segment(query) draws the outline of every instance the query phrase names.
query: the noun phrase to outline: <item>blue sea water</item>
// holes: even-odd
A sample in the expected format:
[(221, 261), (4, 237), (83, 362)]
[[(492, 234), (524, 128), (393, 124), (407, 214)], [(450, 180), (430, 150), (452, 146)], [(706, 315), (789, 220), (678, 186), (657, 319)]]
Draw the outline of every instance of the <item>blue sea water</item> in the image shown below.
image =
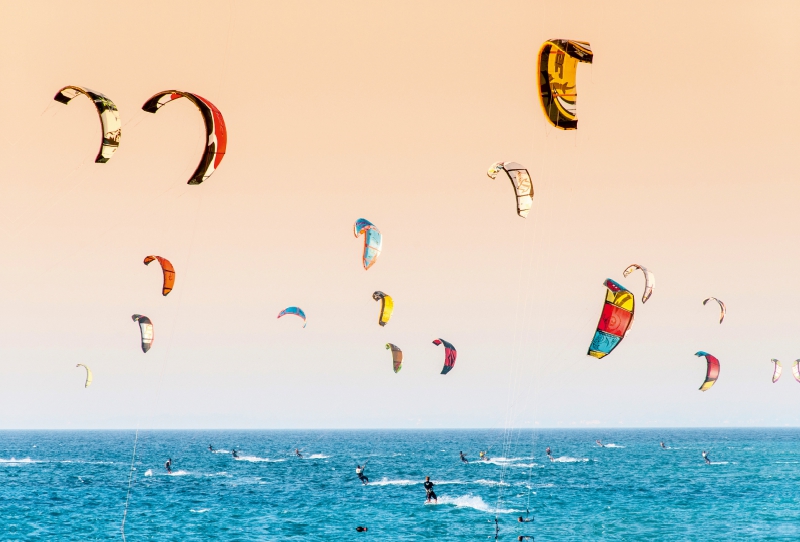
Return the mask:
[[(126, 541), (165, 540), (493, 540), (497, 518), (498, 540), (517, 540), (520, 535), (536, 536), (536, 540), (800, 540), (800, 429), (708, 429), (618, 430), (519, 430), (507, 435), (502, 430), (304, 431), (141, 431), (131, 481), (125, 528)], [(121, 524), (126, 506), (134, 431), (0, 431), (0, 540), (122, 540)], [(425, 505), (424, 476), (434, 481), (439, 504)], [(355, 476), (355, 465), (366, 461), (370, 485), (362, 485)], [(515, 519), (528, 510), (535, 521), (522, 524)], [(163, 465), (168, 456), (173, 460), (173, 474), (168, 476)], [(490, 461), (477, 461), (478, 451), (488, 449)], [(709, 450), (712, 464), (706, 466), (700, 451)], [(458, 460), (460, 449), (472, 461), (467, 465)], [(545, 446), (552, 447), (554, 462), (546, 459)], [(355, 533), (358, 525), (368, 526), (368, 533)], [(294, 456), (294, 448), (301, 448), (303, 459)], [(601, 439), (608, 446), (598, 447), (594, 439)], [(238, 461), (228, 452), (239, 449)], [(220, 451), (208, 452), (209, 443)]]

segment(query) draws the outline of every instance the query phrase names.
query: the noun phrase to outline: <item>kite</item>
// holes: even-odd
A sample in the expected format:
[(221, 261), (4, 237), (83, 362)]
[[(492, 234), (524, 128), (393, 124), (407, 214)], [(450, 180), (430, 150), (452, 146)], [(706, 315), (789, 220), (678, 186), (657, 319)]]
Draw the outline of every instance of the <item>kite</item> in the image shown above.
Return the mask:
[(357, 239), (361, 234), (365, 234), (363, 256), (363, 265), (365, 270), (368, 270), (376, 261), (381, 251), (382, 243), (382, 237), (380, 232), (377, 227), (367, 220), (360, 217), (354, 224), (354, 234)]
[(141, 335), (141, 346), (144, 353), (147, 353), (151, 347), (154, 340), (154, 330), (152, 322), (148, 317), (137, 314), (132, 315), (132, 320), (139, 323)]
[(726, 314), (726, 307), (724, 303), (720, 300), (714, 297), (709, 297), (703, 301), (703, 305), (706, 305), (707, 302), (713, 299), (715, 301), (719, 304), (720, 310), (720, 318), (719, 323), (721, 324), (723, 321)]
[(632, 264), (623, 272), (623, 276), (626, 277), (631, 274), (634, 270), (638, 269), (642, 271), (645, 277), (645, 288), (642, 297), (642, 303), (646, 303), (652, 294), (655, 284), (655, 277), (653, 273), (649, 271), (644, 267), (637, 264)]
[(442, 339), (437, 339), (431, 342), (435, 345), (443, 345), (445, 349), (445, 359), (443, 368), (440, 374), (447, 374), (451, 370), (452, 370), (456, 362), (457, 352), (454, 346), (450, 343)]
[(227, 133), (224, 119), (220, 111), (208, 100), (196, 94), (174, 90), (167, 90), (156, 94), (146, 101), (142, 108), (145, 112), (156, 113), (162, 107), (171, 101), (184, 97), (190, 101), (200, 110), (204, 121), (207, 141), (205, 150), (197, 167), (188, 182), (189, 185), (197, 185), (208, 179), (217, 169), (225, 155), (227, 144)]
[(706, 391), (712, 387), (718, 378), (720, 370), (720, 364), (718, 359), (714, 356), (703, 351), (698, 351), (695, 355), (699, 357), (705, 356), (707, 363), (707, 373), (705, 381), (699, 389), (701, 391)]
[(778, 381), (781, 376), (782, 372), (782, 366), (779, 360), (775, 359), (770, 359), (772, 360), (770, 361), (774, 363), (774, 372), (772, 378), (772, 382), (775, 383)]
[(392, 297), (380, 291), (376, 291), (371, 295), (375, 301), (381, 301), (381, 306), (378, 323), (382, 327), (386, 325), (391, 317), (393, 312), (393, 301)]
[(604, 357), (612, 352), (625, 336), (633, 323), (635, 300), (633, 294), (618, 283), (609, 278), (604, 283), (607, 289), (606, 297), (596, 331), (588, 351), (587, 355), (593, 356), (599, 359)]
[(386, 343), (386, 349), (391, 349), (391, 353), (392, 357), (394, 373), (398, 373), (402, 367), (403, 355), (401, 349), (395, 345), (391, 343)]
[(523, 166), (515, 162), (497, 162), (490, 167), (486, 174), (494, 180), (500, 171), (505, 171), (511, 182), (516, 196), (517, 204), (517, 212), (520, 217), (526, 218), (531, 207), (534, 192), (530, 175), (527, 169)]
[(795, 360), (793, 363), (792, 367), (792, 371), (793, 375), (797, 382), (800, 382), (800, 360)]
[(170, 261), (159, 256), (150, 255), (145, 258), (143, 263), (147, 265), (156, 260), (158, 261), (161, 266), (163, 273), (162, 295), (167, 296), (174, 287), (175, 277), (175, 271)]
[(280, 312), (277, 318), (280, 318), (286, 315), (295, 315), (301, 318), (304, 322), (303, 328), (305, 328), (307, 324), (306, 320), (306, 316), (302, 309), (298, 307), (288, 307)]
[(553, 39), (545, 42), (539, 51), (538, 67), (541, 105), (548, 120), (554, 127), (564, 130), (577, 129), (578, 123), (576, 105), (577, 100), (576, 75), (578, 62), (593, 63), (593, 54), (589, 43), (585, 42), (561, 39)]
[(54, 100), (67, 105), (74, 98), (81, 94), (86, 96), (93, 101), (99, 117), (102, 131), (101, 145), (95, 163), (105, 163), (109, 161), (119, 146), (121, 135), (121, 123), (119, 113), (115, 104), (103, 94), (84, 87), (70, 86), (65, 86), (54, 96)]
[(92, 378), (92, 373), (88, 366), (79, 363), (75, 366), (78, 367), (84, 367), (86, 371), (85, 389), (86, 388), (87, 388), (91, 385), (93, 377)]

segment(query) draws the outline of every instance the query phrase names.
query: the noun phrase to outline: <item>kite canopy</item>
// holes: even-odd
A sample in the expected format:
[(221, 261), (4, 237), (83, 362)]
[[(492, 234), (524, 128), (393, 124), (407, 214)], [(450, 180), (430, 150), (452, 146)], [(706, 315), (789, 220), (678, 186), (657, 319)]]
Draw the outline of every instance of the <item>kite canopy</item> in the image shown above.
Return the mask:
[(289, 307), (281, 311), (277, 317), (279, 319), (287, 315), (295, 315), (303, 319), (304, 325), (303, 323), (303, 328), (305, 328), (307, 324), (306, 320), (306, 316), (302, 309), (298, 307)]
[(442, 370), (440, 374), (447, 374), (451, 370), (452, 370), (456, 362), (457, 352), (454, 346), (450, 343), (440, 338), (432, 341), (434, 345), (443, 345), (445, 349), (445, 356), (444, 365)]
[(88, 388), (90, 384), (91, 385), (93, 377), (92, 378), (92, 373), (88, 366), (79, 363), (75, 366), (78, 367), (84, 367), (86, 371), (85, 388)]
[(394, 373), (398, 373), (402, 367), (403, 355), (401, 349), (395, 345), (391, 343), (386, 343), (386, 349), (391, 349), (391, 353), (392, 357)]
[(720, 318), (719, 323), (721, 324), (723, 321), (726, 314), (726, 307), (724, 303), (720, 300), (714, 297), (708, 297), (710, 298), (706, 298), (703, 302), (703, 305), (706, 305), (707, 302), (713, 299), (715, 301), (719, 304), (720, 310)]
[(655, 277), (653, 273), (649, 271), (644, 267), (637, 264), (632, 264), (623, 272), (623, 276), (626, 277), (631, 274), (634, 270), (638, 269), (641, 270), (645, 277), (645, 286), (642, 298), (642, 303), (646, 303), (652, 294), (655, 283)]
[(168, 295), (174, 286), (175, 278), (175, 271), (170, 261), (159, 256), (150, 255), (145, 258), (143, 264), (148, 265), (153, 261), (157, 260), (161, 266), (163, 273), (162, 295), (164, 296)]
[(707, 362), (707, 373), (705, 381), (699, 389), (701, 391), (706, 391), (712, 387), (718, 378), (720, 370), (720, 362), (716, 357), (703, 351), (698, 351), (695, 355), (699, 357), (704, 356)]
[(792, 368), (792, 372), (794, 377), (797, 382), (800, 382), (800, 360), (795, 360), (793, 363)]
[(369, 269), (376, 261), (381, 251), (382, 245), (382, 237), (380, 232), (377, 227), (367, 220), (359, 217), (354, 224), (354, 234), (357, 239), (361, 234), (365, 234), (363, 256), (363, 265), (365, 270)]
[(119, 113), (115, 104), (103, 94), (84, 87), (72, 86), (66, 86), (59, 90), (53, 99), (66, 105), (74, 98), (81, 94), (86, 96), (93, 101), (99, 117), (102, 131), (101, 145), (95, 163), (104, 163), (109, 161), (119, 146), (121, 135), (121, 123)]
[(561, 39), (553, 39), (545, 42), (539, 51), (538, 66), (541, 104), (547, 119), (554, 127), (565, 130), (576, 129), (578, 124), (576, 105), (577, 100), (576, 77), (578, 62), (593, 63), (593, 54), (589, 43), (585, 42)]
[(604, 357), (612, 352), (625, 336), (633, 323), (635, 302), (633, 294), (618, 283), (609, 278), (604, 283), (607, 289), (606, 297), (596, 331), (588, 351), (587, 355), (593, 356), (599, 359)]
[(516, 196), (517, 208), (517, 212), (520, 217), (526, 218), (531, 207), (534, 192), (530, 175), (527, 169), (523, 166), (515, 162), (497, 162), (488, 169), (487, 174), (491, 179), (495, 179), (500, 171), (504, 171), (510, 180)]
[(187, 184), (197, 185), (209, 178), (217, 169), (225, 155), (227, 144), (227, 133), (224, 119), (220, 111), (208, 100), (196, 94), (174, 90), (167, 90), (156, 94), (146, 101), (142, 108), (146, 112), (155, 113), (162, 107), (171, 101), (184, 97), (191, 101), (201, 112), (205, 125), (207, 144), (199, 164)]
[(393, 301), (392, 297), (380, 291), (376, 291), (371, 295), (375, 301), (381, 301), (381, 306), (378, 323), (382, 327), (386, 325), (391, 317), (393, 312)]
[(775, 359), (770, 360), (774, 363), (774, 371), (772, 379), (772, 382), (775, 383), (778, 381), (781, 376), (782, 372), (782, 366), (779, 360)]
[(137, 314), (132, 315), (132, 320), (139, 323), (141, 338), (141, 345), (143, 353), (147, 353), (151, 347), (154, 340), (154, 330), (152, 322), (148, 317)]

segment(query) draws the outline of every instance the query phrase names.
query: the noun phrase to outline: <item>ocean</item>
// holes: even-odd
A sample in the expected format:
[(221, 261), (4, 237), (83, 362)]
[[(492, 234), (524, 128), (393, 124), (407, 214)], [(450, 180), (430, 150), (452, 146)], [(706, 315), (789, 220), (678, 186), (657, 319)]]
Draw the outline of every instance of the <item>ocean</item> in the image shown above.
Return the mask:
[[(385, 540), (514, 540), (529, 535), (538, 541), (633, 540), (800, 540), (800, 429), (596, 429), (515, 431), (489, 430), (140, 431), (135, 460), (131, 471), (134, 431), (0, 431), (0, 540), (123, 540), (122, 521), (125, 514), (124, 536), (126, 541)], [(424, 476), (434, 481), (439, 504), (425, 504)], [(369, 485), (362, 484), (355, 475), (355, 466), (365, 462)], [(478, 461), (480, 450), (488, 450), (489, 461)], [(167, 458), (172, 458), (172, 475), (163, 468)], [(710, 465), (701, 458), (702, 450), (709, 451)], [(466, 465), (458, 457), (463, 450), (470, 462)], [(355, 532), (356, 526), (367, 526), (368, 532)], [(554, 461), (544, 454), (549, 445)], [(534, 520), (520, 524), (518, 516)]]

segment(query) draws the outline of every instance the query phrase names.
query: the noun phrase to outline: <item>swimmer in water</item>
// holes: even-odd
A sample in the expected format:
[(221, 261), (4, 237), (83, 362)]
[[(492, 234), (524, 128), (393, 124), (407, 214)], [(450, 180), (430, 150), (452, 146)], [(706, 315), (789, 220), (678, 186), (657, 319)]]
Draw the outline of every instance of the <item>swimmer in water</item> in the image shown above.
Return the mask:
[(519, 517), (518, 518), (518, 522), (532, 522), (535, 520), (532, 518), (528, 518), (526, 519), (521, 516)]
[(238, 459), (239, 457), (238, 452), (234, 449), (232, 449), (232, 456), (234, 459)]
[(461, 451), (459, 452), (461, 461), (465, 463), (468, 463), (468, 461), (466, 457), (463, 453), (463, 451)]
[(355, 530), (358, 532), (367, 532), (369, 528), (361, 526), (357, 526)]
[(167, 471), (168, 474), (172, 474), (171, 465), (172, 467), (171, 458), (167, 458), (169, 459), (165, 462), (165, 467)]
[(550, 461), (554, 461), (554, 459), (552, 456), (552, 452), (550, 447), (547, 447), (546, 450), (546, 454)]
[(711, 464), (711, 463), (708, 452), (704, 450), (702, 453), (702, 456), (706, 463), (707, 464)]
[(533, 537), (528, 536), (520, 535), (517, 540), (520, 541), (529, 540), (533, 540)]
[(295, 451), (295, 455), (300, 458), (304, 458), (303, 457), (300, 451), (296, 447)]
[(598, 439), (597, 441), (596, 439), (596, 444), (601, 447), (605, 447), (605, 445), (601, 442), (602, 441)]

